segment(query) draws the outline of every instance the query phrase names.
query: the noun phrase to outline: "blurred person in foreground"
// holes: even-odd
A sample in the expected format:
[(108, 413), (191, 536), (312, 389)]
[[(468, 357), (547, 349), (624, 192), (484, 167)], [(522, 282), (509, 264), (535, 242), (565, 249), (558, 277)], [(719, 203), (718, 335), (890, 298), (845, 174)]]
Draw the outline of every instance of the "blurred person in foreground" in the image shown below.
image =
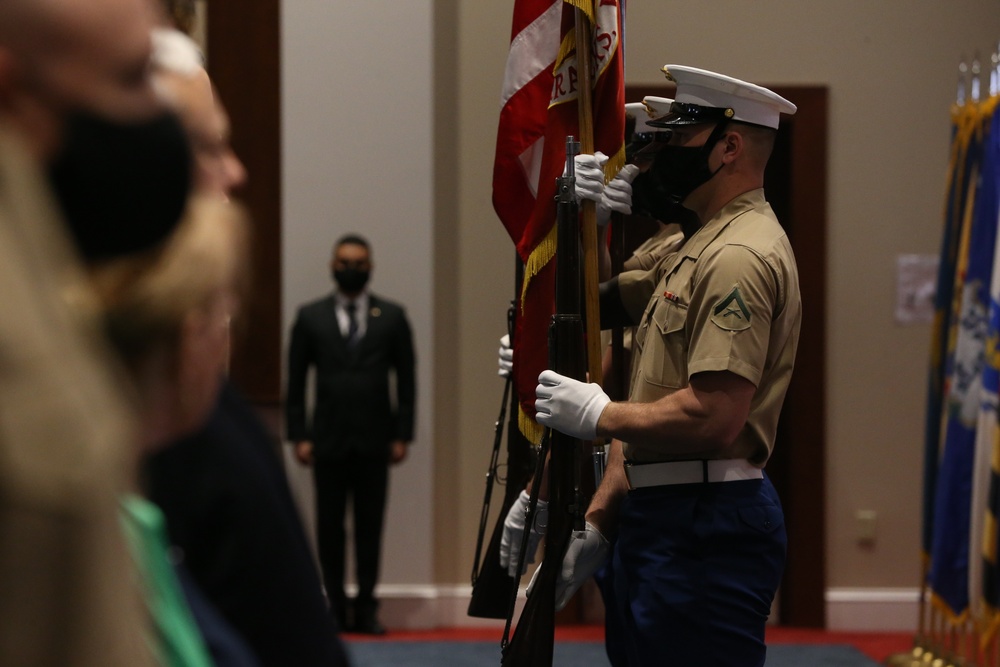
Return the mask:
[[(262, 665), (347, 665), (347, 660), (325, 602), (318, 572), (277, 453), (277, 442), (253, 409), (224, 377), (225, 369), (218, 367), (221, 390), (204, 426), (150, 456), (144, 468), (149, 496), (164, 512), (174, 553), (208, 599), (253, 650)], [(230, 145), (228, 116), (203, 65), (200, 53), (189, 37), (173, 29), (158, 28), (154, 33), (153, 71), (156, 90), (178, 113), (192, 144), (195, 190), (203, 197), (223, 202), (246, 180), (246, 171)]]
[[(5, 0), (0, 3), (0, 301), (5, 307), (0, 326), (0, 588), (0, 655), (5, 665), (119, 665), (131, 667), (151, 664), (152, 656), (145, 640), (146, 617), (118, 520), (118, 495), (135, 487), (136, 438), (134, 407), (125, 392), (120, 371), (101, 335), (93, 293), (81, 268), (80, 257), (96, 251), (80, 233), (86, 227), (114, 252), (142, 251), (156, 246), (176, 224), (186, 197), (190, 166), (182, 131), (154, 97), (148, 74), (152, 15), (147, 0)], [(154, 174), (144, 156), (159, 155)]]
[[(141, 435), (138, 444), (141, 457), (149, 455), (199, 428), (206, 420), (219, 391), (223, 369), (228, 359), (229, 321), (238, 306), (247, 268), (247, 228), (239, 209), (211, 199), (196, 199), (178, 228), (161, 248), (94, 260), (89, 269), (108, 337), (124, 364), (138, 403)], [(182, 585), (180, 569), (170, 557), (163, 516), (158, 507), (134, 492), (123, 497), (123, 524), (139, 569), (154, 630), (150, 637), (161, 665), (195, 667), (215, 665), (208, 643), (212, 643), (219, 665), (251, 667), (258, 663), (226, 624), (213, 617), (204, 636), (199, 629), (193, 609), (211, 615), (195, 587)]]

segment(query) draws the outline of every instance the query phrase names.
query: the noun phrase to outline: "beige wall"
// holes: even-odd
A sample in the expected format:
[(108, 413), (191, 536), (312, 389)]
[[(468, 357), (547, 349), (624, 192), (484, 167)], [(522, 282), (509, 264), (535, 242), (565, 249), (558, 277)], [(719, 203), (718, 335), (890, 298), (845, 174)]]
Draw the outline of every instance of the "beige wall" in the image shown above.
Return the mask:
[[(958, 58), (976, 48), (987, 54), (1000, 36), (1000, 15), (995, 0), (901, 0), (656, 2), (631, 0), (627, 6), (627, 83), (656, 84), (663, 80), (658, 68), (668, 62), (690, 64), (766, 84), (810, 84), (830, 87), (828, 249), (827, 517), (828, 543), (828, 586), (835, 588), (917, 587), (922, 430), (929, 333), (927, 325), (900, 326), (894, 323), (896, 255), (907, 253), (936, 254), (940, 236), (944, 170), (947, 162), (948, 108), (954, 96)], [(483, 480), (501, 388), (493, 363), (505, 307), (512, 292), (513, 250), (490, 205), (490, 181), (500, 85), (509, 34), (512, 2), (437, 1), (437, 26), (454, 33), (437, 45), (438, 121), (444, 115), (456, 123), (434, 139), (438, 147), (456, 137), (455, 164), (437, 163), (438, 192), (447, 190), (454, 199), (437, 200), (438, 223), (452, 229), (453, 272), (447, 284), (436, 283), (436, 294), (454, 299), (455, 330), (448, 370), (454, 391), (437, 399), (435, 415), (455, 436), (437, 443), (437, 497), (449, 500), (437, 503), (437, 580), (442, 583), (465, 582), (475, 537)], [(865, 549), (854, 540), (854, 513), (861, 508), (877, 511), (877, 541)]]
[[(283, 3), (284, 289), (286, 329), (297, 304), (330, 288), (325, 265), (332, 237), (352, 227), (369, 232), (376, 247), (376, 289), (405, 301), (411, 310), (420, 358), (420, 422), (415, 457), (394, 475), (384, 583), (404, 596), (430, 596), (468, 584), (485, 473), (503, 383), (496, 375), (495, 355), (513, 285), (513, 247), (492, 211), (490, 186), (500, 87), (509, 37), (512, 3), (475, 0), (372, 1), (359, 4), (291, 0)], [(827, 517), (829, 587), (847, 589), (917, 587), (923, 405), (929, 342), (929, 327), (894, 324), (896, 255), (938, 252), (949, 113), (960, 54), (990, 50), (1000, 34), (997, 0), (799, 0), (676, 2), (630, 0), (627, 24), (627, 80), (634, 84), (659, 84), (661, 66), (669, 61), (714, 69), (761, 83), (826, 85), (830, 92), (828, 257)], [(854, 513), (861, 508), (878, 512), (878, 538), (873, 548), (859, 548), (854, 539)], [(435, 621), (415, 614), (388, 619), (417, 626)]]
[[(291, 0), (282, 4), (283, 236), (282, 240), (284, 332), (288, 332), (298, 306), (331, 293), (333, 287), (328, 263), (335, 238), (352, 231), (365, 235), (373, 245), (373, 291), (404, 304), (413, 330), (417, 364), (417, 425), (409, 460), (392, 470), (384, 546), (383, 582), (400, 587), (419, 588), (433, 579), (432, 512), (432, 483), (434, 448), (432, 408), (435, 328), (433, 291), (435, 254), (434, 239), (432, 145), (434, 101), (432, 85), (432, 0), (371, 0), (361, 3), (333, 3), (322, 0)], [(311, 479), (307, 470), (292, 462), (288, 467), (307, 517), (311, 518)]]

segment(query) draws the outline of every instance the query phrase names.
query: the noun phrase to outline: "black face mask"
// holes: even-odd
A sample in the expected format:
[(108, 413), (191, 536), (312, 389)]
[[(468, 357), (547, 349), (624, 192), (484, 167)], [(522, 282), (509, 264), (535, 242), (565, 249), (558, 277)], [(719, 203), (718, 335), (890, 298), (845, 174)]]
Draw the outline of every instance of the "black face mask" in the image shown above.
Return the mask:
[(62, 147), (49, 166), (49, 179), (72, 235), (83, 257), (88, 260), (107, 259), (148, 249), (162, 241), (174, 228), (184, 212), (191, 185), (192, 159), (185, 132), (176, 116), (167, 113), (146, 121), (129, 123), (111, 120), (93, 113), (80, 111), (71, 115), (67, 121)]
[(690, 147), (665, 145), (657, 152), (649, 173), (656, 182), (658, 191), (675, 204), (680, 204), (696, 189), (712, 178), (722, 167), (712, 172), (708, 165), (708, 157), (715, 145), (723, 135), (726, 123), (718, 123), (704, 145)]
[(672, 196), (660, 178), (656, 177), (649, 171), (639, 173), (632, 184), (632, 209), (634, 213), (647, 216), (664, 223), (671, 223), (682, 214), (685, 209), (677, 202), (673, 200)]
[(632, 186), (633, 193), (632, 206), (633, 213), (646, 216), (665, 224), (679, 224), (685, 238), (689, 237), (699, 228), (699, 222), (696, 214), (679, 203), (673, 201), (657, 179), (647, 172), (643, 172), (633, 181)]
[(334, 270), (333, 275), (334, 279), (342, 291), (348, 294), (353, 294), (362, 291), (368, 282), (370, 274), (370, 271), (352, 268), (341, 270)]

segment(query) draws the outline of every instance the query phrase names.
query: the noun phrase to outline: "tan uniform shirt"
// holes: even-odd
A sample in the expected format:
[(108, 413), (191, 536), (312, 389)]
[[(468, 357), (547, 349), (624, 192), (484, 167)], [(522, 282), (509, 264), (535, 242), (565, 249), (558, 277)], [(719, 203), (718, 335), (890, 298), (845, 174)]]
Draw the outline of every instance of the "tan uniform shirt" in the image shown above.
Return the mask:
[[(646, 270), (654, 268), (664, 256), (676, 251), (684, 238), (677, 225), (672, 224), (664, 226), (655, 234), (638, 246), (631, 256), (623, 264), (623, 271)], [(631, 354), (636, 327), (626, 327), (623, 333), (623, 348)]]
[(653, 270), (622, 273), (619, 283), (625, 308), (641, 323), (637, 329), (630, 401), (652, 402), (687, 386), (693, 374), (710, 371), (728, 371), (747, 379), (756, 386), (747, 423), (733, 444), (720, 451), (680, 451), (669, 442), (624, 445), (626, 459), (637, 462), (700, 459), (745, 459), (762, 468), (773, 447), (781, 406), (791, 377), (801, 318), (801, 304), (796, 263), (788, 240), (760, 189), (736, 197), (692, 236), (680, 249), (664, 257)]
[(679, 245), (683, 240), (683, 234), (675, 223), (663, 226), (653, 235), (637, 247), (629, 258), (623, 262), (623, 271), (646, 270), (654, 268), (664, 256), (676, 250)]
[(131, 486), (138, 448), (134, 443), (133, 421), (96, 325), (85, 278), (36, 167), (15, 135), (0, 125), (0, 435), (0, 661), (5, 667), (142, 666), (152, 664), (145, 634), (147, 625), (133, 568), (118, 520), (118, 497)]

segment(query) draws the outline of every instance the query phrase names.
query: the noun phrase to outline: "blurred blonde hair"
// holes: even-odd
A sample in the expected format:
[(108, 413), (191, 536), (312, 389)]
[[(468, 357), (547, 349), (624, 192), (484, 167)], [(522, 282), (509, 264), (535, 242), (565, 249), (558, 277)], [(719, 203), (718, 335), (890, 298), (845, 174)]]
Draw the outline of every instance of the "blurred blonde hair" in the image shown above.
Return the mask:
[(148, 252), (110, 260), (91, 267), (92, 284), (97, 294), (106, 330), (112, 343), (133, 372), (157, 353), (176, 354), (182, 328), (188, 316), (208, 307), (221, 290), (231, 289), (238, 298), (246, 294), (249, 280), (250, 248), (249, 226), (244, 210), (236, 204), (207, 197), (193, 197), (185, 216), (174, 232), (162, 246)]
[(193, 30), (196, 17), (196, 10), (194, 0), (161, 0), (162, 6), (169, 20), (181, 31), (190, 34)]

